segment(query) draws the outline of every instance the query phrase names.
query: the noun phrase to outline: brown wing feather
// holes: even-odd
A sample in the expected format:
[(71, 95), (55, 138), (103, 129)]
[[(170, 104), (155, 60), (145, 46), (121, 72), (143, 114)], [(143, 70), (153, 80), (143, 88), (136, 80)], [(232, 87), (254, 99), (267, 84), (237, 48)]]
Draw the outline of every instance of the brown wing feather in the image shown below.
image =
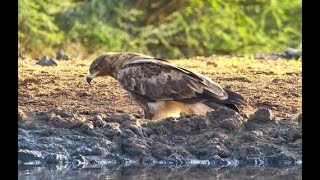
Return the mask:
[(129, 60), (123, 64), (122, 69), (118, 71), (117, 78), (123, 88), (129, 91), (129, 92), (145, 96), (153, 100), (172, 100), (188, 102), (200, 102), (205, 100), (209, 97), (219, 100), (227, 99), (228, 95), (220, 86), (209, 79), (185, 69), (172, 65), (166, 61), (156, 59), (147, 57), (142, 57)]

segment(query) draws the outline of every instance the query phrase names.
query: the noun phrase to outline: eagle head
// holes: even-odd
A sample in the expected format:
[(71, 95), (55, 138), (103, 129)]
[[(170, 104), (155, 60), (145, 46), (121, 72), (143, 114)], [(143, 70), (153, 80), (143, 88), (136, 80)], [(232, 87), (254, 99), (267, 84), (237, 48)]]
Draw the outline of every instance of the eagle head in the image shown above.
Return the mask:
[(95, 59), (91, 64), (87, 75), (86, 77), (86, 81), (90, 84), (90, 83), (94, 77), (103, 76), (107, 76), (112, 74), (113, 68), (113, 63), (112, 58), (108, 55), (101, 55)]

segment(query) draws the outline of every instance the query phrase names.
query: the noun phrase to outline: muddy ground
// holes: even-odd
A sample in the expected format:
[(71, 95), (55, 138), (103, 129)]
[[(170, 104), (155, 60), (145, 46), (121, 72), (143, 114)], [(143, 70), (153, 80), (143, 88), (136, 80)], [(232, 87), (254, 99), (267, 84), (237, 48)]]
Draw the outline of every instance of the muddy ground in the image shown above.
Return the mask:
[(98, 164), (102, 165), (115, 163), (178, 164), (237, 165), (292, 165), (301, 164), (302, 148), (302, 130), (301, 98), (302, 82), (301, 61), (293, 60), (256, 60), (249, 57), (241, 58), (228, 58), (216, 56), (210, 57), (196, 57), (192, 59), (174, 60), (172, 62), (189, 69), (205, 74), (223, 86), (241, 94), (247, 99), (249, 106), (243, 108), (240, 114), (225, 108), (221, 108), (204, 116), (183, 116), (179, 118), (168, 118), (158, 121), (144, 120), (140, 109), (124, 90), (119, 87), (116, 81), (110, 78), (96, 78), (90, 87), (84, 79), (93, 58), (85, 60), (73, 60), (57, 62), (58, 66), (48, 67), (36, 66), (36, 61), (31, 59), (19, 60), (18, 99), (19, 110), (18, 121), (18, 148), (19, 164), (65, 163), (79, 165)]

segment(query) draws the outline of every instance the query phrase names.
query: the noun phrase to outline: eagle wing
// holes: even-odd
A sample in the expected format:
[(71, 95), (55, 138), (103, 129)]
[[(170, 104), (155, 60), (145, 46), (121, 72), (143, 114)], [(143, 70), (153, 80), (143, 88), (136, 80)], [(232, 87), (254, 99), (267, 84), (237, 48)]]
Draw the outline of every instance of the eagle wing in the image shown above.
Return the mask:
[(171, 64), (167, 61), (162, 59), (153, 58), (146, 56), (132, 59), (125, 62), (117, 74), (117, 79), (122, 87), (131, 93), (147, 98), (149, 101), (166, 100), (173, 100), (183, 102), (201, 102), (208, 99), (220, 100), (224, 100), (228, 98), (228, 95), (221, 86), (214, 82), (210, 79), (205, 77), (200, 74), (192, 72), (188, 70)]

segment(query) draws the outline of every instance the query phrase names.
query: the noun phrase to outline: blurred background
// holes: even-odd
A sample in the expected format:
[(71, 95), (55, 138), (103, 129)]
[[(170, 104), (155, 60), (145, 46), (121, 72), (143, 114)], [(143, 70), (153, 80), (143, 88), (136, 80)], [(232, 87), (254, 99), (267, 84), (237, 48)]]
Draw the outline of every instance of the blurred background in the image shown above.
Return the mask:
[(75, 0), (18, 0), (18, 51), (34, 57), (46, 54), (54, 55), (59, 49), (63, 49), (73, 57), (84, 58), (94, 53), (113, 51), (128, 51), (170, 58), (180, 58), (196, 56), (209, 56), (213, 54), (240, 54), (282, 52), (288, 47), (302, 49), (302, 0), (187, 0)]

